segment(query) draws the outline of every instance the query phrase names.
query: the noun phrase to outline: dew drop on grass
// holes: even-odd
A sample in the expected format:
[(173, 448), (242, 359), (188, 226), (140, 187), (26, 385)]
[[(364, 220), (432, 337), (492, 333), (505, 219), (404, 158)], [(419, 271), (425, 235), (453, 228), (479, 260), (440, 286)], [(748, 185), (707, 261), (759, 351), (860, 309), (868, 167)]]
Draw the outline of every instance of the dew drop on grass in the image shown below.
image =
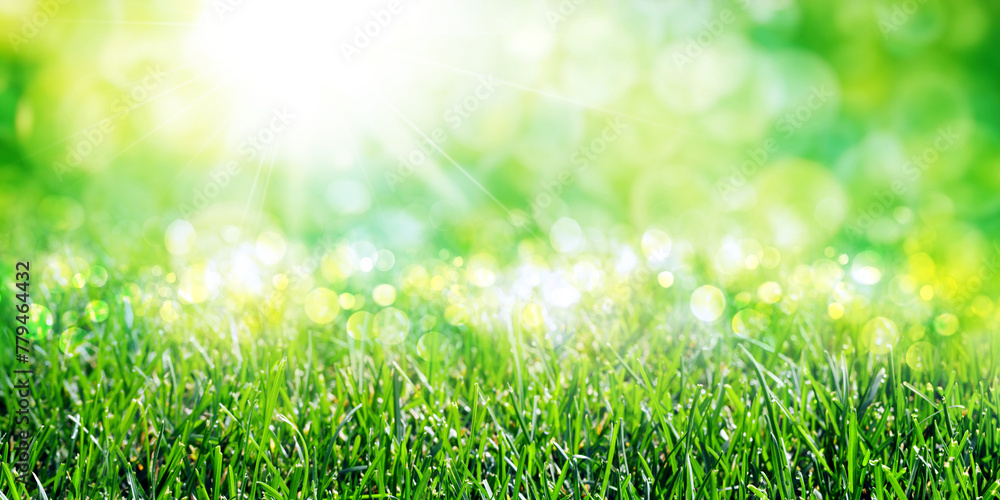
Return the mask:
[(726, 306), (726, 300), (721, 290), (711, 285), (705, 285), (696, 289), (692, 294), (690, 304), (691, 311), (699, 320), (707, 322), (713, 322), (721, 316)]

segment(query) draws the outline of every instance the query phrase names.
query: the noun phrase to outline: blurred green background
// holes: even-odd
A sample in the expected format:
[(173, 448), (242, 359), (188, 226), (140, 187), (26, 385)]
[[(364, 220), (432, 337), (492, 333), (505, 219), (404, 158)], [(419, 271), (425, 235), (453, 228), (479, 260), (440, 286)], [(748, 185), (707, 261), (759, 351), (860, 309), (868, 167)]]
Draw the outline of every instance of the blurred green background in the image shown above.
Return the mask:
[(994, 255), (1000, 210), (997, 124), (1000, 100), (999, 6), (989, 1), (882, 1), (800, 2), (785, 0), (718, 2), (574, 0), (480, 4), (427, 0), (355, 4), (320, 2), (3, 0), (0, 14), (0, 204), (3, 208), (0, 248), (11, 254), (55, 252), (74, 244), (87, 256), (126, 269), (216, 252), (241, 240), (281, 251), (256, 260), (291, 268), (329, 252), (323, 237), (365, 243), (365, 251), (389, 250), (398, 261), (438, 256), (438, 251), (489, 253), (501, 265), (519, 258), (518, 240), (542, 241), (559, 253), (606, 252), (612, 239), (638, 244), (650, 227), (665, 231), (673, 240), (675, 266), (702, 269), (728, 283), (737, 271), (753, 271), (769, 248), (790, 262), (867, 251), (866, 258), (920, 270), (935, 265), (926, 281), (946, 296), (958, 296)]

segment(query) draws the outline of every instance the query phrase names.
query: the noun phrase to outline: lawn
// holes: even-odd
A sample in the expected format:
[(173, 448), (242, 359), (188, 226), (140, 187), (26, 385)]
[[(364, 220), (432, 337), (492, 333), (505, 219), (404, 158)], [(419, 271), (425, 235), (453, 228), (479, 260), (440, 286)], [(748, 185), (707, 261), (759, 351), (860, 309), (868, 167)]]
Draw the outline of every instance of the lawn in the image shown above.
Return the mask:
[(181, 499), (523, 500), (638, 499), (856, 500), (1000, 498), (1000, 1), (974, 0), (495, 0), (0, 0), (0, 500)]
[[(582, 255), (567, 260), (540, 253), (497, 274), (460, 257), (409, 264), (375, 290), (352, 290), (349, 278), (340, 277), (338, 297), (326, 275), (350, 272), (351, 264), (324, 259), (324, 268), (297, 285), (281, 273), (263, 299), (251, 300), (236, 286), (199, 305), (178, 306), (188, 287), (156, 265), (126, 277), (95, 268), (77, 269), (84, 286), (72, 285), (73, 261), (55, 253), (32, 265), (41, 269), (30, 318), (32, 384), (30, 478), (27, 492), (13, 486), (11, 450), (3, 450), (5, 498), (42, 497), (41, 488), (49, 498), (903, 498), (990, 498), (998, 492), (998, 404), (995, 336), (974, 306), (958, 321), (945, 299), (895, 291), (891, 273), (912, 281), (905, 268), (887, 270), (879, 285), (859, 285), (852, 280), (851, 267), (823, 257), (808, 266), (784, 261), (776, 269), (747, 273), (724, 292), (712, 285), (688, 295), (639, 268), (623, 274), (613, 258)], [(569, 282), (583, 291), (571, 306), (552, 307), (552, 296)], [(7, 375), (3, 402), (10, 422), (13, 376)], [(365, 300), (386, 304), (377, 316), (365, 311)], [(556, 264), (547, 269), (532, 268), (545, 256)], [(872, 313), (880, 316), (859, 325), (852, 320)], [(759, 281), (768, 273), (786, 276), (779, 281)], [(5, 345), (13, 345), (13, 331), (4, 329)], [(4, 364), (5, 375), (24, 365)], [(67, 320), (77, 325), (58, 335)]]

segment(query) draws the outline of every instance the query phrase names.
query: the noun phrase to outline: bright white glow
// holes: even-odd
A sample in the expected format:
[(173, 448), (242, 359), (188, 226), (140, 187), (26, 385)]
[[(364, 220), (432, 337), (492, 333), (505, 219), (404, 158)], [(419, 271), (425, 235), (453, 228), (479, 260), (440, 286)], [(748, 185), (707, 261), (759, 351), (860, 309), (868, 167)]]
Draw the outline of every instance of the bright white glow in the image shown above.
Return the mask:
[[(417, 128), (438, 122), (450, 103), (440, 100), (455, 89), (466, 89), (476, 77), (420, 63), (423, 59), (444, 60), (458, 67), (477, 67), (472, 62), (447, 56), (458, 46), (485, 39), (466, 32), (476, 32), (483, 16), (479, 7), (443, 0), (367, 0), (344, 2), (328, 0), (221, 0), (203, 2), (204, 9), (183, 50), (196, 65), (198, 77), (205, 77), (206, 88), (219, 88), (212, 98), (233, 111), (227, 116), (229, 145), (234, 148), (259, 133), (278, 109), (291, 116), (291, 123), (275, 142), (266, 144), (278, 164), (312, 168), (350, 168), (365, 137), (374, 137), (395, 155), (412, 151)], [(368, 201), (359, 193), (337, 210), (354, 214), (366, 211)], [(478, 53), (463, 49), (462, 54)]]
[(351, 20), (358, 17), (350, 12), (352, 4), (327, 2), (316, 0), (255, 0), (228, 7), (226, 2), (209, 3), (194, 34), (194, 43), (209, 56), (212, 65), (225, 73), (221, 78), (232, 78), (237, 87), (247, 92), (251, 98), (302, 102), (305, 98), (315, 100), (319, 91), (330, 84), (339, 76), (348, 74), (347, 63), (337, 49), (339, 40), (349, 31)]
[[(207, 56), (203, 71), (215, 72), (214, 78), (228, 83), (238, 106), (256, 110), (240, 109), (250, 117), (262, 107), (288, 106), (302, 114), (311, 111), (320, 116), (333, 114), (341, 116), (380, 105), (380, 97), (392, 98), (400, 87), (408, 87), (412, 95), (415, 65), (402, 62), (392, 52), (414, 53), (424, 51), (434, 39), (413, 30), (413, 26), (425, 23), (428, 14), (409, 1), (383, 2), (379, 1), (335, 2), (328, 0), (259, 0), (221, 1), (208, 2), (190, 39), (194, 51), (201, 57)], [(450, 19), (459, 13), (435, 11), (435, 15)]]

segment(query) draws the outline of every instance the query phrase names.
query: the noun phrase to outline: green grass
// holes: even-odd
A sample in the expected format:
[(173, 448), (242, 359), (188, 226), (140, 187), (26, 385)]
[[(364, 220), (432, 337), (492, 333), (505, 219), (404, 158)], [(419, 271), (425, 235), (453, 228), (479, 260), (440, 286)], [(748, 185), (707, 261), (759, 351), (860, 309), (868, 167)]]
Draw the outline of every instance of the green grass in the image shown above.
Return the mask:
[[(934, 345), (933, 362), (916, 372), (902, 354), (911, 341), (904, 336), (890, 355), (867, 354), (858, 339), (858, 325), (829, 318), (820, 292), (804, 297), (792, 311), (764, 307), (771, 325), (752, 340), (733, 334), (727, 323), (737, 300), (730, 296), (728, 314), (716, 324), (698, 323), (687, 311), (687, 292), (637, 282), (630, 297), (600, 308), (596, 297), (564, 317), (565, 326), (548, 332), (523, 326), (521, 315), (483, 306), (476, 321), (437, 322), (440, 336), (424, 338), (417, 320), (404, 343), (391, 347), (345, 335), (346, 312), (326, 326), (308, 323), (293, 292), (270, 308), (255, 303), (187, 305), (175, 322), (163, 322), (154, 306), (137, 304), (133, 325), (125, 321), (124, 282), (113, 280), (106, 287), (39, 292), (35, 298), (57, 312), (53, 331), (64, 329), (62, 311), (81, 310), (87, 300), (107, 300), (112, 312), (106, 321), (79, 320), (78, 337), (60, 346), (55, 334), (36, 339), (32, 465), (42, 487), (16, 488), (6, 467), (0, 479), (4, 498), (197, 498), (489, 499), (804, 498), (995, 498), (1000, 488), (1000, 394), (996, 391), (998, 368), (993, 334), (941, 336), (930, 330), (924, 340)], [(414, 318), (445, 315), (445, 299), (401, 292), (396, 304)], [(4, 355), (3, 441), (12, 427), (10, 355)], [(886, 316), (903, 315), (903, 308), (879, 301), (873, 308)], [(13, 332), (5, 327), (2, 340), (12, 353)], [(11, 463), (7, 445), (1, 460)]]

